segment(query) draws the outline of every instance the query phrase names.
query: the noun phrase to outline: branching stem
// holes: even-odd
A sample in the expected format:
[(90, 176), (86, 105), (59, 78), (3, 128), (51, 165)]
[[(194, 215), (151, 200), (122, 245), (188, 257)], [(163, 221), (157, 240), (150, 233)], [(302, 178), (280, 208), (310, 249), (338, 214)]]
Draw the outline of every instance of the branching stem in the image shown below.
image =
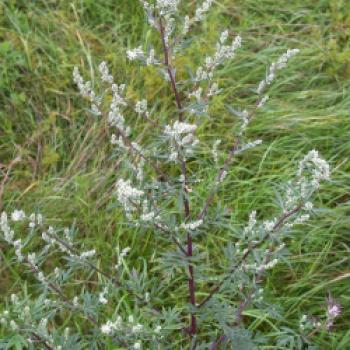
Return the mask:
[(36, 332), (32, 331), (31, 333), (33, 340), (34, 338), (37, 342), (42, 343), (42, 344), (46, 350), (54, 350), (54, 348), (50, 346), (44, 338), (43, 338), (38, 334)]
[[(207, 297), (198, 305), (198, 309), (199, 308), (203, 307), (206, 303), (210, 301), (215, 294), (220, 291), (222, 287), (226, 281), (231, 275), (234, 272), (238, 269), (252, 252), (257, 248), (258, 248), (264, 244), (269, 237), (270, 239), (271, 233), (265, 237), (265, 239), (258, 242), (258, 243), (254, 244), (248, 248), (241, 258), (239, 262), (230, 270), (226, 277), (225, 277), (218, 283), (216, 287), (214, 287)], [(287, 219), (298, 212), (302, 207), (302, 205), (298, 205), (298, 206), (288, 212), (284, 213), (277, 221), (272, 230), (272, 234), (279, 230)]]

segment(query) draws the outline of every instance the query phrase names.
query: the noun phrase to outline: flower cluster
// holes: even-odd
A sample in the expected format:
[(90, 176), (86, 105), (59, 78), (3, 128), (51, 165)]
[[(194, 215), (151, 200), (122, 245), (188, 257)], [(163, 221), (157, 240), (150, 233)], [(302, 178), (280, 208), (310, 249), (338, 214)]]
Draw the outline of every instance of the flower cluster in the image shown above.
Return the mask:
[(190, 18), (189, 16), (185, 16), (184, 21), (182, 34), (185, 35), (189, 32), (191, 26), (197, 22), (203, 21), (205, 18), (206, 13), (208, 12), (214, 1), (215, 0), (204, 0), (204, 2), (196, 8), (194, 17)]
[(309, 171), (311, 176), (311, 185), (316, 189), (320, 186), (320, 181), (325, 180), (329, 180), (330, 176), (330, 168), (328, 163), (323, 159), (319, 155), (318, 151), (312, 150), (306, 155), (300, 163), (298, 168), (297, 176), (302, 177), (303, 173)]
[(173, 13), (177, 12), (177, 9), (179, 4), (179, 0), (156, 0), (156, 8), (159, 12), (160, 15), (164, 15), (166, 14)]
[(128, 136), (130, 132), (130, 128), (125, 126), (125, 120), (121, 108), (126, 106), (127, 104), (123, 96), (125, 89), (125, 85), (123, 84), (120, 85), (114, 84), (111, 86), (113, 92), (112, 101), (110, 105), (110, 109), (108, 115), (108, 121), (111, 126), (117, 128), (119, 132), (123, 132)]
[(129, 342), (133, 342), (132, 349), (138, 350), (142, 348), (142, 334), (148, 331), (154, 337), (161, 337), (162, 326), (158, 325), (154, 327), (154, 329), (149, 331), (145, 329), (144, 325), (141, 324), (135, 321), (135, 317), (132, 315), (128, 316), (127, 320), (123, 320), (121, 316), (117, 315), (114, 321), (109, 320), (101, 326), (101, 330), (103, 334), (110, 336), (120, 333), (125, 334), (129, 334)]
[(218, 147), (221, 143), (221, 140), (219, 139), (215, 141), (212, 148), (212, 152), (213, 158), (215, 163), (218, 163), (219, 156), (218, 151)]
[(149, 113), (147, 109), (147, 100), (143, 99), (144, 100), (138, 101), (137, 102), (135, 106), (135, 112), (141, 115), (146, 115), (148, 118), (149, 114)]
[[(145, 197), (145, 192), (134, 187), (132, 187), (130, 180), (119, 179), (116, 184), (116, 193), (118, 202), (123, 206), (126, 215), (129, 220), (134, 220), (133, 214), (137, 214), (136, 219), (144, 223), (149, 222), (157, 222), (161, 219), (159, 215), (153, 207), (147, 200)], [(138, 226), (140, 224), (136, 222)]]
[(141, 199), (144, 195), (144, 191), (132, 187), (131, 182), (132, 181), (128, 180), (119, 179), (116, 184), (116, 190), (117, 198), (119, 202), (123, 207), (125, 211), (128, 216), (133, 212), (139, 207), (141, 203)]
[(109, 72), (109, 70), (106, 62), (102, 61), (104, 62), (101, 62), (98, 68), (100, 73), (101, 79), (104, 82), (106, 82), (110, 84), (113, 84), (114, 79), (112, 75)]
[(203, 220), (199, 220), (195, 221), (186, 223), (182, 223), (180, 227), (185, 230), (195, 231), (197, 229), (203, 224)]
[(255, 147), (261, 144), (262, 144), (263, 141), (260, 139), (250, 142), (247, 143), (242, 145), (237, 151), (236, 153), (240, 153)]
[(274, 80), (276, 76), (276, 72), (281, 69), (285, 68), (286, 65), (289, 59), (290, 59), (298, 53), (299, 53), (299, 49), (288, 49), (287, 52), (282, 55), (276, 62), (272, 63), (270, 67), (269, 68), (266, 78), (262, 80), (259, 84), (257, 91), (257, 92), (260, 96), (265, 90), (267, 86), (271, 84)]
[(327, 300), (327, 318), (325, 324), (326, 328), (328, 331), (332, 329), (336, 318), (340, 316), (341, 312), (341, 306), (335, 299), (334, 300), (330, 294)]
[(195, 98), (195, 104), (188, 107), (189, 113), (199, 115), (208, 114), (209, 106), (209, 98), (217, 95), (223, 90), (219, 88), (218, 82), (212, 82), (215, 70), (227, 60), (232, 59), (235, 55), (236, 50), (241, 46), (241, 37), (237, 35), (231, 44), (227, 44), (229, 35), (227, 30), (221, 33), (219, 41), (216, 45), (216, 51), (213, 56), (207, 56), (204, 65), (197, 68), (195, 76), (193, 79), (194, 84), (194, 88), (187, 94), (189, 98)]
[[(115, 264), (115, 269), (118, 270), (121, 266), (123, 262), (123, 259), (127, 256), (130, 251), (131, 248), (129, 247), (127, 247), (123, 249), (122, 250), (118, 256), (118, 260), (116, 266)], [(119, 252), (119, 249), (116, 250)]]
[(300, 330), (305, 333), (308, 332), (315, 333), (324, 330), (330, 332), (334, 326), (335, 320), (340, 316), (342, 312), (342, 308), (340, 304), (329, 294), (327, 299), (326, 312), (326, 317), (322, 319), (322, 318), (313, 316), (303, 315), (300, 320)]
[(153, 65), (159, 65), (160, 63), (156, 57), (155, 56), (155, 51), (152, 47), (149, 51), (147, 55), (143, 50), (141, 46), (138, 47), (130, 50), (127, 50), (127, 58), (131, 61), (139, 60), (144, 63), (148, 66)]
[[(311, 211), (314, 205), (308, 200), (312, 195), (320, 186), (320, 182), (329, 180), (330, 176), (330, 168), (328, 163), (320, 157), (318, 151), (312, 150), (300, 161), (298, 169), (296, 181), (289, 183), (285, 194), (284, 205), (286, 211), (290, 210), (295, 207), (302, 204), (303, 209), (306, 211)], [(306, 215), (298, 219), (304, 221), (308, 218), (308, 214), (304, 214)]]
[(107, 296), (108, 294), (108, 287), (105, 287), (101, 293), (99, 293), (99, 299), (98, 299), (101, 304), (107, 304), (108, 302)]
[(205, 20), (204, 19), (204, 14), (208, 12), (214, 1), (215, 0), (205, 0), (200, 6), (196, 8), (194, 19), (193, 18), (194, 22)]
[(221, 33), (219, 41), (216, 45), (216, 53), (212, 56), (207, 56), (205, 60), (205, 65), (198, 68), (196, 74), (195, 81), (212, 80), (215, 69), (219, 66), (226, 60), (234, 58), (237, 49), (241, 47), (241, 41), (242, 41), (240, 36), (236, 36), (232, 43), (228, 45), (226, 43), (228, 39), (229, 35), (227, 30)]
[(73, 79), (76, 84), (77, 85), (81, 95), (84, 97), (86, 97), (90, 100), (91, 104), (91, 108), (92, 112), (96, 115), (101, 115), (100, 109), (99, 108), (101, 104), (101, 97), (96, 95), (96, 94), (92, 88), (92, 84), (91, 81), (89, 81), (85, 82), (79, 71), (78, 67), (74, 67), (73, 72)]
[(182, 153), (184, 157), (192, 155), (195, 146), (198, 144), (199, 140), (195, 138), (194, 134), (198, 125), (175, 121), (173, 125), (167, 125), (164, 131), (165, 135), (169, 138), (170, 142), (170, 146), (171, 152), (169, 160), (174, 162), (178, 160), (180, 154)]
[(130, 61), (136, 60), (139, 59), (143, 59), (145, 56), (144, 52), (141, 46), (138, 47), (127, 51), (127, 56)]

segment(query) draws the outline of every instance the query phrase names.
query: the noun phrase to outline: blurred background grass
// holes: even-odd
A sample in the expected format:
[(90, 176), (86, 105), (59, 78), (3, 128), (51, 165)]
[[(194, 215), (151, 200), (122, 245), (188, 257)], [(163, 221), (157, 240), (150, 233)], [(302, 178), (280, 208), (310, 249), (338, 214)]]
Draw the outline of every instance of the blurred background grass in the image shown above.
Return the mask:
[[(224, 95), (216, 99), (211, 109), (212, 118), (200, 131), (207, 136), (218, 132), (229, 139), (234, 121), (222, 104), (224, 100), (236, 108), (251, 103), (251, 90), (264, 75), (266, 67), (287, 48), (300, 47), (301, 53), (276, 81), (270, 92), (271, 100), (252, 123), (249, 133), (250, 139), (263, 138), (262, 146), (237, 160), (221, 194), (221, 200), (229, 204), (234, 222), (243, 222), (251, 210), (258, 208), (260, 217), (271, 217), (277, 184), (289, 178), (294, 174), (297, 160), (308, 150), (315, 148), (331, 163), (333, 170), (332, 181), (323, 187), (317, 199), (318, 210), (314, 219), (296, 233), (296, 239), (291, 242), (292, 265), (277, 267), (268, 279), (268, 296), (286, 310), (289, 325), (296, 327), (302, 314), (324, 315), (328, 291), (343, 305), (343, 313), (333, 333), (315, 335), (315, 341), (323, 349), (350, 349), (349, 311), (350, 303), (350, 234), (350, 161), (350, 3), (345, 0), (294, 0), (286, 2), (271, 0), (224, 0), (215, 6), (207, 22), (195, 31), (199, 38), (191, 49), (191, 61), (177, 62), (181, 64), (201, 63), (205, 50), (213, 47), (219, 31), (227, 28), (243, 37), (243, 48), (235, 60), (221, 69), (218, 79), (221, 86), (226, 88)], [(143, 12), (137, 0), (30, 0), (0, 0), (0, 163), (6, 165), (19, 154), (23, 158), (13, 169), (1, 203), (5, 209), (19, 207), (32, 211), (35, 207), (61, 224), (70, 224), (74, 219), (87, 245), (94, 246), (101, 251), (112, 250), (117, 244), (133, 246), (131, 259), (151, 254), (151, 236), (141, 236), (119, 224), (121, 217), (113, 210), (106, 208), (111, 196), (110, 189), (118, 175), (114, 160), (110, 160), (109, 138), (101, 132), (101, 123), (88, 116), (72, 82), (72, 68), (76, 64), (93, 79), (95, 66), (102, 60), (107, 60), (117, 82), (128, 82), (128, 92), (138, 97), (145, 96), (151, 102), (170, 101), (163, 83), (156, 74), (129, 64), (125, 58), (125, 49), (154, 40), (144, 20)], [(10, 267), (10, 253), (0, 248), (0, 295), (6, 295), (18, 290), (21, 271)], [(221, 252), (217, 249), (217, 232), (211, 232), (201, 248), (210, 249), (219, 260)], [(254, 314), (252, 328), (269, 327), (264, 315)], [(225, 242), (230, 238), (221, 231), (219, 239)], [(207, 182), (198, 190), (205, 193)], [(189, 1), (190, 8), (196, 1)]]

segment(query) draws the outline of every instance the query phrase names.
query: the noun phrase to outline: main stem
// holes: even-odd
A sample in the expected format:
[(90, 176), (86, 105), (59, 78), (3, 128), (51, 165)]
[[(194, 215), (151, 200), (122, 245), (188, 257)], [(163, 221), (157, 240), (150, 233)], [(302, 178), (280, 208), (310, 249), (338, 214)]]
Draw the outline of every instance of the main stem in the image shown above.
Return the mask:
[[(175, 98), (176, 104), (178, 111), (178, 119), (181, 123), (184, 119), (184, 113), (181, 98), (176, 83), (176, 79), (174, 74), (174, 70), (171, 64), (171, 60), (168, 45), (165, 38), (165, 31), (162, 19), (161, 17), (159, 20), (159, 28), (163, 47), (164, 61)], [(182, 174), (184, 179), (183, 186), (183, 191), (184, 195), (183, 198), (185, 221), (189, 220), (190, 214), (190, 206), (189, 199), (186, 162), (183, 158), (179, 156), (179, 160)], [(193, 265), (189, 262), (188, 267), (189, 277), (188, 281), (189, 297), (190, 302), (194, 307), (196, 306), (195, 285), (194, 270)], [(197, 321), (196, 316), (192, 311), (190, 325), (188, 329), (188, 332), (191, 337), (197, 333)], [(187, 257), (190, 259), (193, 255), (193, 242), (191, 233), (187, 233)]]
[[(194, 306), (196, 305), (195, 290), (195, 281), (194, 276), (193, 265), (189, 264), (188, 268), (189, 272), (189, 276), (188, 283), (190, 298), (190, 303)], [(197, 333), (197, 324), (196, 315), (193, 313), (191, 313), (191, 324), (188, 331), (191, 336)], [(188, 233), (187, 238), (187, 249), (188, 257), (192, 257), (193, 253), (192, 251), (193, 249), (192, 237), (190, 233)]]

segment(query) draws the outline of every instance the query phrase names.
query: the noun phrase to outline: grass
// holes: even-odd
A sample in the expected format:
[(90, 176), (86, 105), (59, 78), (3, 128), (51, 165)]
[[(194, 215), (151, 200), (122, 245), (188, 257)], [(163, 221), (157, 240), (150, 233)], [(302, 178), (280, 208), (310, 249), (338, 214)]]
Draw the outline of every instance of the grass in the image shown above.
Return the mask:
[[(222, 103), (224, 99), (234, 106), (250, 103), (250, 90), (263, 77), (265, 67), (288, 47), (298, 47), (303, 51), (282, 74), (272, 88), (270, 102), (256, 118), (249, 131), (251, 139), (263, 138), (264, 144), (236, 161), (219, 198), (229, 205), (233, 222), (243, 222), (252, 209), (259, 208), (259, 217), (273, 216), (276, 185), (291, 177), (301, 155), (314, 147), (333, 165), (332, 181), (322, 189), (317, 199), (318, 210), (313, 220), (298, 230), (290, 243), (291, 265), (279, 265), (268, 277), (268, 295), (287, 312), (288, 324), (297, 327), (302, 314), (322, 315), (325, 311), (325, 300), (329, 292), (343, 305), (343, 313), (332, 333), (315, 335), (315, 342), (323, 349), (350, 349), (350, 332), (348, 326), (350, 303), (348, 291), (350, 284), (350, 218), (350, 138), (350, 4), (344, 0), (295, 0), (284, 3), (270, 0), (244, 1), (227, 0), (220, 3), (201, 30), (203, 34), (190, 51), (194, 60), (180, 63), (189, 66), (202, 61), (204, 48), (211, 48), (216, 40), (218, 31), (227, 27), (244, 37), (243, 48), (235, 60), (220, 71), (219, 84), (226, 88), (224, 95), (216, 100), (212, 109), (212, 118), (199, 131), (208, 135), (216, 130), (229, 138), (233, 120)], [(142, 12), (137, 0), (106, 1), (79, 0), (43, 1), (0, 0), (0, 163), (7, 164), (20, 153), (22, 161), (14, 167), (1, 204), (6, 208), (22, 207), (33, 212), (33, 205), (62, 224), (68, 224), (74, 220), (87, 245), (96, 247), (98, 251), (110, 251), (120, 242), (133, 247), (131, 257), (137, 265), (140, 257), (152, 255), (152, 234), (141, 236), (119, 224), (120, 215), (110, 208), (111, 187), (118, 175), (106, 136), (101, 133), (101, 124), (88, 116), (72, 82), (71, 73), (74, 65), (80, 65), (93, 78), (95, 65), (103, 59), (108, 61), (118, 82), (128, 82), (128, 94), (141, 97), (139, 91), (156, 104), (170, 103), (164, 84), (156, 75), (128, 63), (125, 58), (126, 48), (155, 40), (145, 24)], [(0, 247), (0, 294), (6, 296), (19, 288), (21, 272), (18, 266), (11, 264), (10, 253)], [(201, 246), (220, 258), (217, 241), (227, 242), (230, 238), (226, 233), (213, 230)], [(268, 329), (274, 321), (252, 311), (252, 328)], [(169, 305), (175, 303), (183, 291), (168, 296)], [(204, 182), (198, 193), (204, 194), (208, 184)], [(108, 264), (105, 253), (101, 258), (101, 264)], [(206, 179), (214, 174), (202, 174)]]

